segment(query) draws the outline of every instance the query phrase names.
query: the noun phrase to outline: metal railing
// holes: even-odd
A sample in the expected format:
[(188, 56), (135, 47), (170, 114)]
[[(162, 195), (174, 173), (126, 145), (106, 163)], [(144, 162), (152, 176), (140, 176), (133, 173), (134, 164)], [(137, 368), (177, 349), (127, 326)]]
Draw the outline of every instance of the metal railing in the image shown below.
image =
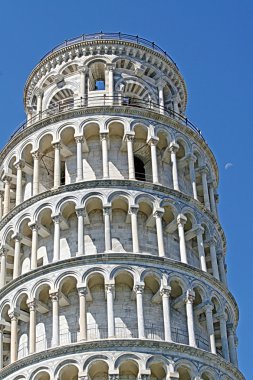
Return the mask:
[(65, 40), (64, 42), (59, 44), (52, 49), (44, 55), (41, 59), (41, 61), (51, 54), (65, 47), (70, 46), (74, 44), (79, 43), (86, 41), (109, 40), (121, 40), (136, 43), (142, 46), (144, 46), (163, 55), (172, 63), (178, 68), (174, 60), (168, 55), (166, 51), (165, 51), (156, 44), (144, 38), (140, 37), (137, 35), (126, 34), (121, 32), (113, 33), (101, 32), (99, 33), (87, 34), (83, 34), (74, 38)]
[(197, 127), (186, 117), (181, 114), (174, 111), (161, 106), (157, 103), (150, 101), (139, 99), (133, 97), (123, 96), (120, 94), (113, 96), (109, 96), (105, 94), (103, 95), (91, 96), (87, 96), (84, 98), (78, 98), (73, 100), (73, 98), (65, 99), (63, 103), (62, 101), (53, 104), (47, 109), (32, 117), (21, 124), (18, 128), (11, 136), (12, 139), (15, 135), (34, 123), (38, 122), (43, 119), (63, 113), (70, 110), (75, 110), (88, 108), (92, 107), (103, 106), (114, 106), (133, 107), (145, 109), (150, 111), (168, 116), (178, 121), (186, 127), (191, 129), (195, 132), (204, 140), (201, 130)]

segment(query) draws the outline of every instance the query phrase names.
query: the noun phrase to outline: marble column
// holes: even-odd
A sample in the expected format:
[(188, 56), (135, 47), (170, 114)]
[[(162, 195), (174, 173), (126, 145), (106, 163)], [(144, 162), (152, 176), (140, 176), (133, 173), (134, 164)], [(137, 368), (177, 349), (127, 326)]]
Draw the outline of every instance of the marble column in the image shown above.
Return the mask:
[(187, 220), (187, 219), (183, 214), (179, 214), (177, 218), (178, 232), (179, 237), (180, 255), (181, 262), (186, 264), (188, 263), (187, 258), (186, 246), (185, 239), (184, 226)]
[(131, 134), (129, 133), (125, 135), (125, 139), (127, 143), (127, 149), (128, 161), (128, 165), (129, 179), (131, 180), (135, 180), (135, 171), (134, 158), (133, 147), (134, 137), (134, 133)]
[(238, 366), (237, 355), (235, 341), (235, 334), (234, 327), (232, 323), (227, 323), (228, 342), (230, 361), (236, 366)]
[(17, 175), (16, 194), (16, 206), (22, 203), (22, 171), (25, 165), (24, 161), (23, 160), (19, 160), (19, 161), (15, 163), (15, 167), (17, 171)]
[(197, 238), (198, 250), (200, 265), (201, 270), (202, 270), (205, 272), (207, 272), (206, 260), (204, 247), (203, 238), (204, 228), (200, 225), (197, 226), (196, 234)]
[(76, 136), (75, 138), (77, 150), (77, 169), (76, 182), (81, 182), (83, 179), (83, 159), (82, 155), (83, 149), (83, 136)]
[(54, 188), (58, 188), (61, 184), (61, 163), (60, 142), (55, 142), (57, 143), (52, 144), (54, 149), (55, 154), (54, 155)]
[(161, 80), (158, 80), (157, 86), (158, 90), (159, 104), (160, 113), (163, 114), (164, 114), (165, 109), (164, 106), (164, 87), (166, 83), (164, 80), (160, 79)]
[(59, 295), (57, 291), (56, 292), (52, 292), (51, 291), (50, 296), (52, 303), (52, 347), (58, 346), (59, 344)]
[(212, 236), (209, 241), (210, 254), (212, 267), (213, 275), (217, 280), (220, 280), (218, 266), (217, 262), (216, 247), (216, 241)]
[(3, 216), (3, 207), (4, 195), (4, 191), (1, 191), (0, 189), (0, 221), (2, 220)]
[(198, 200), (197, 190), (196, 181), (196, 176), (194, 163), (196, 162), (196, 158), (193, 154), (189, 154), (188, 156), (189, 170), (190, 178), (192, 186), (192, 191), (194, 199)]
[(230, 361), (228, 344), (227, 329), (226, 322), (226, 318), (225, 314), (221, 314), (218, 318), (220, 322), (220, 331), (221, 337), (222, 349), (223, 357), (226, 359), (224, 360)]
[(171, 287), (167, 286), (161, 289), (160, 293), (162, 297), (163, 314), (164, 330), (164, 337), (165, 341), (170, 342), (172, 341), (171, 329), (170, 310), (170, 299)]
[(177, 165), (177, 161), (176, 152), (178, 151), (179, 147), (179, 145), (175, 143), (171, 143), (169, 149), (171, 154), (172, 172), (173, 186), (174, 190), (180, 191), (179, 186), (178, 174)]
[(131, 216), (131, 223), (132, 237), (133, 253), (137, 253), (140, 252), (139, 247), (138, 228), (137, 216), (139, 208), (139, 206), (137, 205), (133, 205), (129, 207), (129, 213)]
[(115, 331), (114, 312), (114, 307), (113, 305), (115, 288), (114, 284), (105, 284), (106, 295), (107, 301), (107, 314), (108, 334), (108, 338), (112, 338), (115, 337)]
[(216, 207), (216, 205), (214, 193), (214, 180), (213, 182), (212, 180), (208, 182), (208, 186), (210, 201), (210, 205), (211, 211), (216, 218), (217, 218)]
[(15, 362), (17, 359), (18, 340), (18, 323), (19, 313), (15, 310), (13, 310), (9, 312), (9, 316), (11, 320), (11, 335), (10, 354), (10, 362), (11, 364)]
[(105, 244), (105, 251), (107, 252), (111, 251), (112, 247), (111, 242), (111, 228), (110, 223), (111, 209), (111, 205), (104, 205), (103, 209), (104, 221), (104, 226)]
[(21, 262), (20, 264), (21, 248), (21, 244), (22, 236), (18, 233), (11, 237), (15, 240), (14, 257), (13, 275), (13, 279), (18, 278), (20, 274), (20, 270)]
[(213, 306), (211, 303), (207, 303), (204, 307), (205, 314), (206, 316), (206, 320), (207, 330), (209, 338), (210, 352), (214, 354), (216, 354), (216, 348), (215, 337), (213, 321), (213, 316), (212, 312), (213, 310)]
[(87, 288), (85, 287), (78, 287), (79, 301), (79, 322), (80, 332), (79, 339), (80, 341), (85, 340), (87, 340), (87, 329), (86, 302)]
[(29, 308), (30, 315), (29, 328), (29, 354), (32, 354), (36, 352), (36, 300), (34, 299), (35, 300), (28, 301), (27, 304)]
[(37, 259), (38, 241), (38, 225), (35, 223), (29, 223), (29, 227), (31, 228), (32, 232), (32, 239), (31, 256), (31, 261), (30, 266), (31, 270), (38, 268), (37, 267)]
[(83, 208), (76, 208), (76, 213), (78, 221), (78, 229), (77, 227), (78, 233), (78, 256), (82, 256), (85, 254), (84, 249), (84, 214), (85, 212)]
[(203, 167), (199, 169), (199, 170), (201, 174), (202, 178), (202, 183), (203, 191), (204, 201), (205, 207), (209, 210), (210, 210), (210, 206), (209, 195), (208, 190), (207, 177), (208, 170), (206, 166)]
[(154, 217), (156, 221), (157, 240), (158, 244), (158, 251), (159, 257), (163, 257), (165, 256), (164, 241), (163, 236), (162, 217), (164, 213), (164, 209), (162, 208), (158, 209), (156, 209), (153, 214)]
[(108, 63), (106, 66), (108, 75), (108, 92), (110, 99), (110, 104), (113, 104), (114, 90), (114, 74), (115, 64)]
[(139, 284), (135, 286), (136, 298), (137, 313), (138, 331), (138, 336), (140, 339), (144, 339), (145, 337), (144, 317), (143, 306), (143, 299), (144, 285), (140, 284)]
[(186, 300), (185, 298), (186, 308), (187, 324), (189, 341), (189, 345), (193, 347), (197, 347), (195, 336), (194, 319), (193, 308), (193, 304), (195, 297), (195, 292), (192, 290), (188, 290), (186, 294)]
[(79, 70), (80, 78), (79, 77), (80, 82), (79, 95), (82, 100), (83, 98), (83, 103), (80, 105), (84, 105), (87, 96), (86, 95), (86, 76), (88, 73), (88, 67), (84, 66), (80, 66), (78, 72)]
[(3, 348), (4, 332), (5, 325), (4, 324), (0, 322), (0, 371), (3, 367), (3, 357), (4, 353)]
[(35, 196), (39, 194), (39, 176), (40, 160), (39, 162), (40, 156), (40, 152), (37, 150), (32, 153), (33, 161), (33, 196)]
[(152, 174), (153, 183), (159, 183), (158, 176), (158, 172), (157, 155), (156, 146), (159, 140), (157, 137), (153, 137), (149, 139), (148, 144), (150, 145), (151, 153)]
[(12, 180), (11, 176), (9, 176), (5, 175), (3, 179), (4, 185), (4, 199), (3, 212), (3, 216), (7, 215), (9, 213), (10, 209), (10, 190), (11, 180)]
[(56, 262), (60, 260), (60, 229), (61, 215), (57, 214), (59, 215), (54, 215), (53, 214), (52, 219), (54, 223), (54, 248), (53, 257), (53, 261)]
[(104, 132), (100, 133), (100, 136), (102, 148), (102, 154), (103, 172), (103, 179), (108, 179), (109, 177), (109, 170), (108, 153), (108, 132)]
[(0, 289), (5, 286), (6, 282), (6, 269), (7, 251), (6, 249), (3, 245), (0, 250), (1, 264), (0, 282)]
[(40, 120), (42, 116), (42, 104), (43, 90), (38, 88), (37, 90), (36, 88), (35, 94), (37, 97), (37, 120)]
[(222, 252), (223, 251), (219, 251), (218, 253), (217, 251), (217, 256), (219, 272), (219, 276), (221, 281), (222, 281), (225, 286), (227, 286), (227, 282), (225, 269), (224, 260), (224, 256)]

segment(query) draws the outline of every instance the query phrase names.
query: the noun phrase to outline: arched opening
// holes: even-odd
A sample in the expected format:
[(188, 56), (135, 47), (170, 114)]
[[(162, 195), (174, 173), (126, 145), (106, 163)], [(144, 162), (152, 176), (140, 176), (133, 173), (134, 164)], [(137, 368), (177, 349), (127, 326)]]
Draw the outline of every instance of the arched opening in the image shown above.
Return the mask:
[(154, 275), (150, 274), (145, 277), (144, 282), (145, 284), (143, 298), (144, 309), (145, 321), (145, 334), (147, 339), (162, 340), (164, 339), (163, 311), (162, 307), (160, 291), (160, 282)]
[(32, 231), (30, 227), (29, 226), (30, 219), (25, 218), (22, 222), (19, 229), (22, 237), (21, 244), (20, 266), (21, 270), (20, 269), (20, 274), (23, 274), (29, 271), (31, 266), (31, 256), (32, 236)]
[(134, 158), (135, 172), (135, 176), (136, 180), (142, 181), (146, 181), (145, 168), (143, 161), (135, 155)]
[(176, 210), (174, 210), (170, 205), (166, 205), (161, 207), (165, 208), (164, 209), (163, 222), (164, 227), (163, 232), (164, 243), (166, 256), (170, 258), (175, 260), (180, 261), (179, 242), (178, 231), (176, 219)]
[(33, 158), (31, 153), (32, 149), (32, 144), (28, 144), (23, 150), (22, 152), (21, 159), (23, 163), (22, 174), (24, 180), (24, 184), (22, 184), (22, 199), (25, 200), (31, 197), (33, 193), (32, 189), (33, 177)]
[(67, 127), (61, 132), (60, 139), (61, 143), (60, 147), (61, 165), (61, 179), (60, 184), (63, 185), (73, 183), (75, 183), (77, 174), (76, 171), (76, 143), (74, 137), (75, 129), (71, 127)]
[(26, 294), (22, 294), (19, 298), (17, 302), (17, 308), (20, 312), (18, 323), (18, 351), (17, 355), (19, 359), (23, 358), (27, 356), (29, 352), (28, 341), (29, 337), (28, 336), (29, 323), (28, 325), (29, 319), (29, 309), (27, 303), (28, 297)]
[(79, 373), (78, 369), (75, 365), (71, 364), (66, 364), (60, 371), (59, 376), (59, 380), (78, 380), (78, 373)]
[(79, 299), (77, 291), (77, 282), (75, 278), (68, 276), (62, 282), (60, 286), (60, 293), (59, 303), (60, 307), (59, 312), (59, 324), (60, 328), (59, 335), (60, 345), (65, 345), (71, 343), (77, 342), (77, 331), (79, 323), (78, 317), (79, 315), (78, 305), (79, 303)]
[(179, 376), (179, 380), (191, 380), (191, 373), (190, 369), (185, 366), (181, 366), (178, 370)]
[(10, 327), (11, 321), (9, 315), (10, 306), (8, 304), (4, 306), (4, 307), (1, 314), (1, 320), (3, 320), (5, 325), (5, 327), (3, 331), (3, 344), (2, 348), (3, 352), (3, 367), (8, 366), (6, 365), (10, 364), (10, 351), (11, 335), (11, 331)]
[(128, 177), (128, 166), (127, 153), (126, 149), (123, 149), (124, 146), (123, 141), (124, 132), (124, 128), (123, 124), (115, 121), (115, 122), (110, 123), (109, 128), (110, 148), (108, 153), (109, 157), (109, 177), (113, 179), (113, 178), (122, 179)]
[(61, 243), (60, 258), (61, 260), (76, 256), (76, 254), (78, 251), (78, 241), (77, 232), (78, 226), (76, 210), (75, 208), (76, 206), (75, 202), (70, 200), (65, 202), (61, 208)]
[(74, 107), (74, 92), (70, 89), (65, 88), (59, 91), (54, 95), (50, 101), (48, 108), (48, 111), (50, 114), (65, 111)]
[(48, 372), (44, 371), (42, 371), (37, 374), (36, 375), (33, 380), (50, 380), (50, 376)]
[(105, 64), (106, 63), (97, 61), (97, 62), (92, 63), (89, 67), (89, 91), (101, 91), (105, 90), (106, 85), (105, 80)]
[(139, 203), (139, 209), (137, 214), (138, 230), (140, 252), (146, 252), (153, 255), (158, 255), (157, 234), (155, 218), (153, 216), (153, 206), (151, 202), (147, 199), (141, 199)]
[(88, 293), (86, 297), (87, 305), (87, 334), (88, 340), (103, 339), (107, 338), (107, 306), (105, 296), (105, 289), (104, 278), (100, 273), (95, 273), (90, 276), (87, 284), (88, 288)]
[(101, 360), (97, 360), (91, 364), (89, 368), (88, 374), (88, 378), (91, 380), (104, 380), (108, 379), (108, 365), (105, 361)]
[(115, 333), (116, 337), (121, 339), (128, 338), (138, 338), (137, 313), (136, 304), (132, 297), (133, 291), (134, 281), (132, 275), (126, 271), (122, 271), (116, 275), (115, 280), (115, 294), (114, 307), (115, 329)]
[(182, 301), (182, 296), (184, 292), (182, 285), (179, 280), (177, 278), (170, 280), (171, 292), (170, 296), (171, 302), (171, 325), (172, 341), (183, 344), (188, 344), (188, 336), (187, 325), (186, 310), (185, 305)]
[(166, 372), (162, 364), (162, 363), (157, 362), (159, 363), (154, 363), (150, 365), (151, 374), (150, 376), (150, 380), (165, 380), (166, 378)]
[(198, 247), (197, 236), (196, 227), (196, 223), (195, 219), (193, 215), (189, 213), (185, 213), (187, 220), (184, 226), (187, 252), (187, 256), (188, 264), (189, 264), (198, 268), (200, 268), (200, 264)]
[(37, 302), (36, 315), (36, 352), (42, 351), (47, 349), (51, 347), (52, 335), (52, 326), (50, 329), (52, 318), (52, 304), (49, 293), (50, 289), (49, 285), (45, 284), (41, 284), (37, 290), (34, 298), (40, 302)]
[(103, 178), (102, 167), (102, 154), (100, 138), (99, 132), (99, 128), (98, 124), (93, 123), (89, 123), (88, 125), (84, 127), (84, 136), (86, 144), (86, 148), (83, 154), (83, 177), (85, 181), (99, 179)]
[(87, 216), (85, 222), (85, 252), (88, 254), (92, 254), (101, 253), (105, 251), (104, 227), (103, 208), (101, 198), (93, 197), (88, 199), (85, 206), (86, 210), (86, 214)]
[[(132, 245), (131, 224), (129, 219), (128, 210), (128, 204), (127, 200), (123, 197), (116, 198), (112, 202), (112, 215), (111, 232), (112, 246), (112, 250), (116, 252), (132, 252)], [(124, 231), (124, 233), (121, 232)]]
[(119, 379), (122, 380), (136, 380), (138, 375), (139, 370), (138, 366), (136, 362), (132, 360), (127, 360), (120, 365), (119, 370)]
[(52, 210), (49, 208), (44, 208), (39, 214), (37, 218), (37, 223), (39, 227), (38, 232), (38, 238), (37, 261), (37, 267), (43, 266), (53, 261), (53, 251), (52, 238), (54, 235), (54, 224), (52, 218)]
[(39, 146), (40, 155), (39, 160), (39, 192), (47, 191), (48, 190), (52, 188), (54, 184), (54, 149), (52, 143), (53, 138), (51, 134), (46, 134), (41, 138)]

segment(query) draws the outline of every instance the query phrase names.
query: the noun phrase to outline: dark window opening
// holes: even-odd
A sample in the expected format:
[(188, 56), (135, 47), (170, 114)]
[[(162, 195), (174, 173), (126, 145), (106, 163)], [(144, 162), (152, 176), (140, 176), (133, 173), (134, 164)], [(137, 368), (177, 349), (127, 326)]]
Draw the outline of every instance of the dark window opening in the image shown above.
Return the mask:
[(136, 180), (145, 181), (146, 181), (145, 170), (144, 164), (142, 160), (135, 156), (134, 158), (135, 172), (135, 176)]
[(61, 161), (61, 185), (65, 185), (65, 161)]
[(95, 90), (105, 90), (105, 81), (102, 79), (98, 79), (100, 80), (96, 80), (95, 85)]

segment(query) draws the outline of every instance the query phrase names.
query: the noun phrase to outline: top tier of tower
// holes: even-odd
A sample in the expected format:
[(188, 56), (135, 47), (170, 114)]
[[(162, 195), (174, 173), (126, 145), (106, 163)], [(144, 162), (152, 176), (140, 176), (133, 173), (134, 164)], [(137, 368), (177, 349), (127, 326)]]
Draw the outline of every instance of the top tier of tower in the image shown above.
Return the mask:
[(98, 33), (100, 34), (84, 35), (64, 42), (45, 55), (29, 76), (24, 91), (24, 104), (28, 119), (48, 116), (53, 113), (75, 106), (108, 104), (109, 105), (129, 105), (144, 108), (150, 108), (160, 113), (164, 113), (177, 118), (183, 115), (186, 109), (187, 97), (186, 85), (174, 61), (161, 49), (153, 43), (139, 37), (118, 33)]

